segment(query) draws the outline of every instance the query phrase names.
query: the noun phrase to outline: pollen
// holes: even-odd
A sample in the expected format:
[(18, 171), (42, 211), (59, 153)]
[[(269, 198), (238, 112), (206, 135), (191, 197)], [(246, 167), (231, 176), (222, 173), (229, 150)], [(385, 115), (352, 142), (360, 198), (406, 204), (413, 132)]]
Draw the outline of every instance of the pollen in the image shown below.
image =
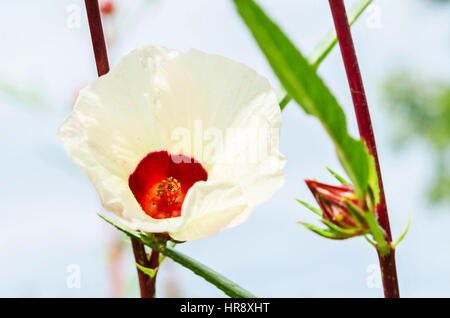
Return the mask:
[(161, 200), (166, 200), (168, 205), (175, 204), (177, 204), (177, 197), (181, 195), (181, 186), (180, 182), (176, 179), (172, 177), (168, 177), (160, 183), (159, 183), (157, 187), (156, 196)]

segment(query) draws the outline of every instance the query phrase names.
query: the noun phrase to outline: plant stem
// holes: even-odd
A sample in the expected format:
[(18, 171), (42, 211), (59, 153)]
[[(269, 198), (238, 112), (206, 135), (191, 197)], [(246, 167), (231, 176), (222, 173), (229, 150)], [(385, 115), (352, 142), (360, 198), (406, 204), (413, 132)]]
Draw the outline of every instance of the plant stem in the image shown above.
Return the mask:
[(382, 278), (384, 294), (386, 298), (400, 298), (399, 291), (397, 273), (396, 269), (395, 254), (395, 249), (391, 249), (390, 253), (384, 256), (383, 257), (379, 251), (378, 256), (380, 265)]
[(97, 68), (98, 76), (101, 76), (109, 72), (109, 66), (107, 53), (106, 42), (105, 42), (98, 2), (97, 0), (85, 0), (85, 5), (86, 7), (89, 25), (92, 42), (95, 58)]
[[(139, 241), (132, 237), (131, 239), (132, 246), (136, 262), (141, 265), (148, 268), (156, 269), (159, 265), (159, 253), (155, 251), (152, 251), (150, 261), (147, 257), (145, 250), (145, 246)], [(140, 292), (141, 298), (154, 298), (155, 296), (156, 273), (154, 277), (151, 277), (143, 272), (139, 269), (137, 269), (138, 276), (140, 287)]]
[[(345, 67), (350, 88), (359, 129), (360, 136), (365, 141), (370, 153), (375, 159), (380, 191), (380, 202), (377, 207), (377, 217), (378, 221), (387, 234), (387, 240), (389, 244), (392, 240), (391, 233), (385, 197), (381, 173), (374, 135), (368, 106), (362, 79), (358, 63), (345, 7), (343, 0), (329, 0), (330, 6)], [(395, 262), (395, 251), (391, 248), (390, 254), (382, 257), (378, 251), (384, 289), (385, 298), (392, 298), (399, 297), (398, 283)]]
[[(98, 2), (98, 0), (85, 0), (85, 5), (87, 13), (91, 37), (97, 69), (98, 76), (101, 76), (109, 72), (109, 65), (106, 44), (103, 31), (100, 12)], [(144, 245), (135, 239), (131, 238), (135, 259), (137, 263), (145, 267), (149, 267), (155, 270), (159, 265), (159, 253), (153, 251), (149, 262), (147, 258)], [(154, 297), (155, 293), (155, 287), (156, 275), (152, 278), (141, 271), (137, 268), (141, 294), (141, 297)]]

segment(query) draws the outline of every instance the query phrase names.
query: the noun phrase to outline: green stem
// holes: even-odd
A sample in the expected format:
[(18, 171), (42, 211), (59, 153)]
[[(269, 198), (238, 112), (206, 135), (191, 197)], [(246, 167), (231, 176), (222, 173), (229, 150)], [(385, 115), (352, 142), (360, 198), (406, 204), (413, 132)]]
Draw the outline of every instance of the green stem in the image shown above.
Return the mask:
[(132, 240), (134, 239), (149, 247), (154, 251), (158, 252), (170, 258), (181, 265), (187, 268), (197, 275), (203, 277), (205, 280), (214, 285), (221, 290), (227, 295), (233, 298), (255, 298), (255, 296), (232, 281), (201, 263), (186, 255), (172, 248), (166, 246), (166, 240), (157, 237), (151, 234), (144, 234), (140, 232), (126, 228), (122, 225), (99, 214), (100, 217), (117, 228), (118, 229), (128, 235)]
[[(329, 32), (316, 46), (307, 59), (313, 68), (317, 69), (321, 63), (327, 56), (338, 42), (336, 32), (334, 28), (329, 31)], [(373, 0), (360, 0), (349, 10), (348, 17), (348, 22), (351, 27)], [(292, 99), (282, 87), (281, 89), (279, 103), (281, 109), (282, 111), (290, 101)]]

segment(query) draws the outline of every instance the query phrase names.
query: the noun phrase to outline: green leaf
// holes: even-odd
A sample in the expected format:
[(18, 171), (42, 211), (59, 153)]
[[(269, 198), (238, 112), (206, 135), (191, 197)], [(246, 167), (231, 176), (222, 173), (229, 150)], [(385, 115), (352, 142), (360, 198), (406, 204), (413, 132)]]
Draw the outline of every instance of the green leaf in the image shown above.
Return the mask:
[(368, 207), (372, 210), (374, 210), (377, 205), (379, 204), (380, 200), (380, 190), (378, 181), (378, 177), (376, 169), (376, 164), (375, 159), (371, 154), (369, 157), (369, 172), (368, 183), (371, 193), (373, 201), (371, 207)]
[(129, 236), (138, 240), (145, 245), (162, 254), (170, 258), (181, 265), (189, 269), (196, 274), (204, 278), (205, 280), (214, 285), (221, 290), (227, 295), (234, 298), (255, 298), (255, 296), (232, 281), (213, 270), (190, 257), (178, 251), (166, 246), (167, 241), (158, 238), (151, 234), (145, 234), (128, 228), (100, 214), (98, 214), (101, 218)]
[(338, 174), (328, 167), (326, 167), (329, 172), (342, 184), (349, 186), (350, 184), (350, 183)]
[(141, 235), (140, 232), (133, 230), (130, 229), (124, 226), (117, 222), (106, 217), (99, 213), (97, 213), (98, 216), (115, 227), (129, 236), (133, 238), (140, 239)]
[(282, 87), (280, 87), (278, 94), (278, 102), (281, 110), (283, 110), (291, 100), (291, 97), (287, 94), (286, 90)]
[(301, 222), (298, 223), (302, 225), (308, 229), (323, 237), (330, 239), (340, 240), (345, 239), (350, 237), (349, 235), (338, 232), (331, 229), (324, 229), (307, 223)]
[(318, 208), (314, 207), (307, 203), (299, 199), (296, 199), (297, 203), (298, 202), (313, 212), (319, 216), (322, 216), (322, 211)]
[[(309, 61), (312, 66), (317, 69), (320, 64), (334, 47), (338, 42), (336, 33), (334, 28), (328, 32), (328, 33), (319, 43), (313, 51), (308, 58)], [(372, 1), (373, 0), (359, 0), (348, 12), (348, 17), (349, 25), (352, 26)]]
[(139, 269), (140, 270), (146, 274), (153, 278), (156, 274), (156, 270), (151, 268), (148, 268), (143, 266), (138, 263), (135, 263), (136, 265)]
[(232, 281), (206, 266), (202, 264), (190, 257), (178, 251), (171, 248), (166, 248), (162, 253), (176, 262), (189, 269), (196, 274), (200, 276), (223, 291), (224, 293), (233, 298), (257, 298), (255, 296)]
[[(318, 44), (311, 53), (308, 57), (308, 61), (313, 68), (317, 69), (321, 63), (331, 51), (338, 42), (336, 33), (333, 27), (328, 33)], [(372, 1), (373, 0), (360, 0), (348, 11), (348, 19), (351, 27)], [(282, 87), (279, 100), (280, 108), (283, 110), (291, 98)]]
[(345, 114), (334, 97), (314, 69), (276, 24), (272, 22), (259, 6), (251, 0), (234, 0), (239, 13), (249, 28), (257, 42), (283, 86), (292, 98), (303, 108), (306, 113), (314, 116), (319, 119), (334, 143), (337, 155), (344, 169), (350, 178), (358, 195), (362, 197), (368, 188), (369, 168), (369, 155), (364, 143), (351, 137), (347, 131)]

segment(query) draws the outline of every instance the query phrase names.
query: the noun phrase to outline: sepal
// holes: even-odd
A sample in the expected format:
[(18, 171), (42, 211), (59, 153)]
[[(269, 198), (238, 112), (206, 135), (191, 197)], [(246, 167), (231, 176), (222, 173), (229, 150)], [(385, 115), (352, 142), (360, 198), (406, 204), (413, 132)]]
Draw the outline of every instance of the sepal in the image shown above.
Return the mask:
[[(355, 190), (345, 180), (330, 169), (328, 169), (342, 184), (339, 186), (334, 186), (311, 180), (304, 180), (320, 207), (320, 209), (314, 207), (298, 199), (297, 201), (321, 217), (320, 222), (327, 226), (327, 228), (321, 228), (310, 224), (302, 223), (308, 229), (324, 237), (331, 239), (345, 239), (357, 236), (363, 236), (384, 255), (390, 252), (391, 246), (387, 241), (385, 232), (378, 223), (375, 217), (374, 195), (370, 188), (362, 199), (357, 195)], [(368, 238), (369, 233), (374, 240)], [(400, 240), (404, 237), (401, 235)]]
[(407, 223), (405, 227), (400, 235), (394, 243), (392, 243), (392, 248), (395, 248), (403, 239), (407, 233), (409, 229), (411, 221), (411, 213), (408, 213), (408, 219)]
[(339, 240), (345, 239), (351, 237), (346, 234), (337, 231), (331, 228), (326, 229), (315, 226), (314, 225), (302, 222), (297, 222), (302, 225), (308, 229), (323, 237), (330, 239)]

